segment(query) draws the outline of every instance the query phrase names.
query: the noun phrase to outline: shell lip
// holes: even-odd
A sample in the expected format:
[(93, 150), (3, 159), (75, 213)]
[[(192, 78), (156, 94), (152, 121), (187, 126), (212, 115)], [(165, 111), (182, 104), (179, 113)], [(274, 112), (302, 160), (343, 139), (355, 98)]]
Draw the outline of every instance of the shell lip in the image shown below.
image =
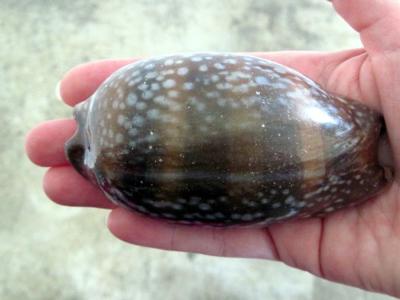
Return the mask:
[(80, 142), (80, 138), (81, 136), (78, 130), (66, 143), (64, 149), (65, 155), (72, 166), (83, 176), (88, 179), (89, 179), (88, 175), (84, 166), (84, 162), (85, 148)]
[(73, 114), (74, 118), (77, 123), (77, 128), (72, 137), (65, 143), (64, 150), (65, 155), (67, 159), (74, 168), (83, 176), (89, 180), (89, 175), (86, 168), (84, 163), (87, 144), (84, 131), (86, 120), (87, 111), (86, 110), (86, 103), (82, 102), (74, 107)]

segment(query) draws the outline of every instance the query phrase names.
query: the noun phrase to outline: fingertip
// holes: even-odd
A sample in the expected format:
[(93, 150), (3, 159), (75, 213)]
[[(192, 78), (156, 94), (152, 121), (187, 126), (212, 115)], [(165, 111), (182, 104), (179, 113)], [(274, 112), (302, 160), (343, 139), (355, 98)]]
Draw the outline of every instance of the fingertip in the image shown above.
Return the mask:
[(137, 216), (137, 213), (130, 212), (123, 208), (119, 207), (113, 209), (108, 216), (107, 222), (107, 226), (111, 233), (116, 237), (121, 240), (131, 243), (137, 243), (137, 234), (136, 234), (138, 226), (137, 218), (135, 217), (141, 218), (141, 216)]
[(110, 202), (98, 188), (90, 182), (85, 179), (70, 166), (64, 166), (62, 167), (58, 167), (50, 168), (45, 174), (43, 180), (43, 189), (48, 198), (56, 203), (61, 205), (103, 208), (115, 208), (114, 204)]
[(398, 50), (400, 44), (399, 39), (400, 30), (398, 25), (400, 18), (400, 3), (395, 0), (375, 1), (377, 0), (350, 0), (346, 1), (334, 0), (332, 2), (335, 9), (352, 28), (361, 34), (361, 38), (364, 45), (367, 50), (372, 53), (379, 53), (382, 51), (387, 51)]
[(40, 165), (40, 163), (38, 159), (37, 154), (34, 149), (38, 147), (35, 146), (38, 144), (37, 137), (38, 135), (34, 133), (37, 131), (37, 127), (33, 127), (35, 128), (30, 129), (25, 136), (24, 141), (24, 146), (25, 152), (28, 158), (35, 164)]
[(132, 62), (132, 59), (122, 59), (120, 60), (106, 60), (89, 62), (78, 65), (69, 70), (64, 76), (60, 82), (59, 92), (62, 99), (65, 103), (72, 106), (90, 97), (101, 83), (116, 70), (129, 63)]
[(64, 143), (73, 133), (76, 129), (76, 122), (71, 119), (60, 119), (58, 120), (51, 120), (43, 122), (33, 128), (26, 134), (25, 141), (25, 151), (29, 159), (35, 164), (39, 166), (46, 166), (65, 165), (67, 162), (64, 152)]
[(110, 211), (108, 215), (107, 220), (107, 225), (108, 229), (113, 236), (120, 240), (131, 244), (135, 244), (144, 246), (142, 242), (138, 242), (139, 239), (136, 236), (135, 219), (131, 216), (129, 212), (122, 208), (118, 207)]
[(69, 70), (60, 81), (59, 92), (61, 99), (67, 104), (72, 106), (88, 98), (97, 86), (98, 82), (92, 80), (93, 78), (91, 63), (84, 63), (76, 66)]
[(113, 235), (116, 235), (115, 232), (118, 232), (118, 228), (122, 227), (121, 226), (120, 221), (121, 212), (120, 212), (122, 209), (118, 207), (114, 209), (108, 214), (106, 222), (108, 228)]
[(59, 201), (59, 197), (57, 197), (59, 191), (57, 187), (58, 187), (58, 183), (57, 178), (56, 176), (53, 176), (55, 172), (56, 168), (50, 168), (45, 172), (42, 183), (43, 190), (48, 198), (54, 202), (58, 204), (63, 205), (63, 203)]
[(47, 197), (54, 202), (60, 205), (72, 205), (70, 200), (65, 199), (66, 194), (68, 198), (69, 192), (69, 187), (71, 186), (70, 181), (67, 174), (69, 167), (65, 166), (66, 167), (59, 167), (49, 168), (45, 173), (43, 179), (43, 184), (42, 182), (43, 189)]

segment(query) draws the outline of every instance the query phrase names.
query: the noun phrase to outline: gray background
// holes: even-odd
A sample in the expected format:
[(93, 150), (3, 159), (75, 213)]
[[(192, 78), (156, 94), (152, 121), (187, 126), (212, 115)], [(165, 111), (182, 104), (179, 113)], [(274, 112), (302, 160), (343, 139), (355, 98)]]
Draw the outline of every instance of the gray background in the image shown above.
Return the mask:
[(90, 1), (0, 0), (0, 169), (0, 299), (252, 299), (388, 299), (381, 296), (321, 280), (309, 274), (275, 262), (240, 259), (227, 259), (141, 248), (123, 243), (112, 237), (105, 227), (106, 212), (102, 210), (60, 207), (47, 200), (41, 189), (41, 180), (44, 170), (33, 166), (23, 154), (24, 135), (30, 127), (43, 120), (70, 116), (70, 109), (55, 99), (54, 90), (58, 80), (71, 67), (86, 60), (188, 51), (228, 51), (300, 49), (331, 50), (359, 46), (358, 36), (335, 13), (326, 0), (294, 0), (290, 1), (272, 0), (198, 0), (138, 1), (126, 0), (104, 1)]

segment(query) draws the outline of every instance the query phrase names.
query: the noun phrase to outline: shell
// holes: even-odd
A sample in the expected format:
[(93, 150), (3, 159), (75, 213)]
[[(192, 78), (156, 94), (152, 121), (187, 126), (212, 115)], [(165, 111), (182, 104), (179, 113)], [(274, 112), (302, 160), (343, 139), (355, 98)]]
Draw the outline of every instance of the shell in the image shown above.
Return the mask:
[(66, 144), (67, 157), (77, 171), (97, 185), (113, 202), (150, 216), (187, 224), (230, 225), (266, 225), (287, 219), (320, 216), (344, 207), (354, 205), (375, 195), (383, 188), (386, 182), (383, 169), (377, 162), (377, 145), (383, 121), (380, 115), (359, 102), (328, 93), (313, 81), (294, 70), (270, 61), (250, 56), (206, 53), (175, 55), (144, 60), (126, 66), (112, 74), (88, 100), (76, 106), (74, 113), (79, 126), (77, 132)]

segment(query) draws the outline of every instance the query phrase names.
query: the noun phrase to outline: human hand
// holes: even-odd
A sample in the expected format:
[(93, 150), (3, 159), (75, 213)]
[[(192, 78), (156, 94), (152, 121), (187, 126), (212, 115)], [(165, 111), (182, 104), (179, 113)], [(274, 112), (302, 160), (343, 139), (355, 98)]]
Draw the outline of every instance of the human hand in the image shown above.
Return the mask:
[[(112, 233), (119, 238), (130, 243), (163, 249), (193, 252), (221, 256), (262, 258), (280, 260), (291, 266), (305, 270), (327, 279), (375, 291), (400, 296), (400, 261), (397, 256), (400, 251), (400, 178), (398, 174), (400, 169), (400, 124), (398, 120), (400, 113), (400, 68), (400, 4), (390, 0), (334, 0), (333, 4), (337, 10), (360, 35), (365, 48), (331, 53), (303, 52), (257, 53), (258, 56), (273, 60), (298, 70), (318, 82), (327, 90), (361, 100), (384, 115), (391, 144), (394, 154), (394, 167), (397, 172), (394, 181), (381, 195), (357, 207), (339, 211), (322, 218), (293, 221), (264, 228), (251, 229), (211, 228), (177, 225), (153, 219), (115, 207), (98, 189), (79, 175), (68, 163), (64, 154), (64, 143), (75, 131), (75, 120), (57, 120), (44, 123), (33, 129), (28, 135), (26, 145), (27, 152), (32, 161), (41, 166), (50, 167), (44, 178), (44, 189), (48, 196), (59, 204), (75, 206), (87, 206), (111, 209), (108, 226)], [(81, 65), (68, 72), (61, 83), (60, 89), (62, 97), (67, 104), (72, 106), (90, 96), (101, 82), (114, 71), (133, 60), (108, 60)]]

